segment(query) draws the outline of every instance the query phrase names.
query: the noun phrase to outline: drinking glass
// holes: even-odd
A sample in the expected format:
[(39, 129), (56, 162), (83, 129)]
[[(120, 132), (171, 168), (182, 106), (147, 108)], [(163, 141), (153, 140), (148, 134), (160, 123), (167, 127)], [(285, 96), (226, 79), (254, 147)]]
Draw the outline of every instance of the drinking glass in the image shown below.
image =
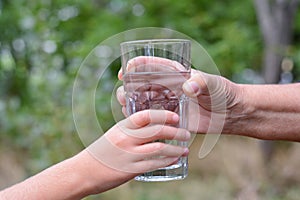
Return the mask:
[[(121, 43), (121, 58), (122, 64), (123, 82), (126, 98), (126, 104), (127, 114), (130, 115), (136, 112), (147, 109), (162, 109), (175, 112), (179, 115), (180, 119), (177, 127), (187, 129), (188, 123), (188, 97), (183, 93), (182, 86), (185, 81), (190, 77), (191, 67), (190, 60), (191, 48), (191, 44), (189, 40), (181, 39), (153, 39), (151, 40), (142, 40), (130, 41)], [(185, 178), (188, 173), (188, 156), (180, 157), (178, 162), (167, 167), (158, 169), (135, 177), (135, 180), (150, 182), (151, 181), (160, 181), (179, 180)], [(187, 142), (172, 140), (160, 140), (163, 142), (181, 146), (187, 146)]]

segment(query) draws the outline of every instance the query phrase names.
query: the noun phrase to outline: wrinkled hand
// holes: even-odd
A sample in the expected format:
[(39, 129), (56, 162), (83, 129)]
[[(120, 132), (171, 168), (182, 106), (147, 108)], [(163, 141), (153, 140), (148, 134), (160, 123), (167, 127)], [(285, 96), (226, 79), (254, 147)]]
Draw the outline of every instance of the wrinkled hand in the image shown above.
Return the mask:
[[(222, 132), (226, 133), (230, 133), (230, 127), (227, 127), (230, 122), (231, 118), (235, 118), (235, 113), (241, 113), (242, 106), (240, 97), (242, 92), (238, 85), (231, 82), (225, 78), (220, 76), (208, 74), (197, 70), (192, 69), (191, 78), (183, 84), (183, 90), (186, 95), (190, 97), (189, 120), (189, 130), (198, 133), (218, 133)], [(172, 69), (181, 69), (178, 63), (167, 59), (155, 57), (151, 59), (152, 64), (156, 63), (156, 65), (167, 65), (172, 67)], [(126, 104), (124, 88), (122, 86), (117, 89), (117, 96), (118, 100), (123, 107), (123, 112), (126, 117)], [(138, 66), (146, 61), (144, 57), (136, 57), (130, 63), (130, 67), (131, 71), (135, 66)], [(118, 76), (121, 81), (123, 79), (122, 74), (120, 71)]]

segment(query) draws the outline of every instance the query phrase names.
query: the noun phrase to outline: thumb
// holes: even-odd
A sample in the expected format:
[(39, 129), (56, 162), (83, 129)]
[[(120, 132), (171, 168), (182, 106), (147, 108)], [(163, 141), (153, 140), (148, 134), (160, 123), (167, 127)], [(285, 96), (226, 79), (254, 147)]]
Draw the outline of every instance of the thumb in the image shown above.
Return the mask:
[(220, 86), (218, 78), (214, 75), (206, 74), (206, 73), (194, 70), (193, 69), (191, 78), (184, 83), (183, 86), (183, 90), (186, 95), (190, 97), (196, 97), (200, 95), (210, 95), (212, 91), (218, 90), (217, 86), (218, 87)]

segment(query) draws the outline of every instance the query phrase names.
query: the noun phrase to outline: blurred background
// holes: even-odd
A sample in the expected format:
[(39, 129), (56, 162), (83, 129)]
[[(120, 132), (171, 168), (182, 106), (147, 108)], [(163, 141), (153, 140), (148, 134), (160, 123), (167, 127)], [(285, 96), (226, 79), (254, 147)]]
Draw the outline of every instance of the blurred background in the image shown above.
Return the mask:
[[(203, 45), (217, 65), (222, 75), (238, 83), (247, 83), (251, 84), (268, 83), (282, 84), (300, 81), (300, 14), (297, 10), (300, 0), (224, 0), (220, 1), (200, 0), (175, 1), (171, 0), (150, 1), (132, 0), (43, 0), (37, 1), (15, 0), (0, 0), (0, 175), (0, 188), (4, 188), (38, 172), (47, 167), (79, 152), (83, 147), (76, 132), (72, 116), (72, 88), (76, 74), (84, 58), (97, 44), (113, 35), (126, 30), (141, 27), (164, 27), (179, 31), (191, 37)], [(213, 151), (205, 159), (199, 160), (197, 156), (203, 137), (198, 135), (191, 147), (189, 175), (186, 180), (163, 183), (141, 183), (133, 181), (110, 191), (87, 199), (159, 200), (237, 199), (300, 199), (300, 144), (290, 142), (270, 142), (234, 136), (222, 136)], [(110, 96), (103, 96), (97, 100), (97, 109), (99, 121), (104, 129), (111, 127), (114, 122), (108, 106)], [(107, 82), (114, 86), (120, 62), (116, 60), (106, 78)]]

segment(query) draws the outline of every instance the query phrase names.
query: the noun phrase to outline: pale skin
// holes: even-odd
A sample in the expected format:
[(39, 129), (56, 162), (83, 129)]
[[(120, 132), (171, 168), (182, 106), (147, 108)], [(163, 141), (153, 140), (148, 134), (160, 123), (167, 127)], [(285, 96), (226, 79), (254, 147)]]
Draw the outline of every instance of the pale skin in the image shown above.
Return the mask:
[[(184, 83), (183, 90), (187, 96), (191, 97), (191, 106), (194, 108), (190, 110), (189, 118), (192, 122), (188, 130), (199, 133), (209, 133), (209, 130), (215, 129), (208, 129), (208, 124), (212, 127), (222, 125), (222, 134), (229, 134), (245, 136), (261, 139), (272, 140), (277, 140), (300, 141), (300, 83), (280, 85), (258, 85), (236, 84), (223, 77), (204, 73), (197, 70), (192, 70), (191, 78)], [(151, 63), (171, 66), (175, 69), (180, 69), (178, 63), (165, 59), (151, 57)], [(131, 63), (130, 70), (146, 62), (149, 58), (141, 56), (134, 59)], [(124, 90), (122, 86), (117, 90), (117, 96), (120, 103), (125, 106)], [(209, 121), (214, 113), (215, 120)], [(122, 81), (122, 72), (118, 76)], [(224, 119), (224, 124), (218, 123)]]
[[(172, 112), (166, 111), (152, 111), (146, 110), (134, 114), (114, 126), (96, 141), (84, 150), (76, 155), (53, 166), (27, 179), (0, 192), (0, 199), (15, 200), (24, 200), (28, 199), (33, 200), (55, 200), (73, 200), (80, 199), (92, 194), (97, 194), (118, 186), (132, 179), (136, 176), (144, 172), (167, 166), (177, 161), (179, 157), (188, 155), (188, 148), (176, 146), (172, 145), (153, 141), (161, 139), (175, 139), (181, 141), (188, 141), (190, 138), (190, 133), (186, 130), (176, 128), (172, 126), (177, 124), (179, 119), (178, 115)], [(114, 162), (120, 160), (120, 162)]]

